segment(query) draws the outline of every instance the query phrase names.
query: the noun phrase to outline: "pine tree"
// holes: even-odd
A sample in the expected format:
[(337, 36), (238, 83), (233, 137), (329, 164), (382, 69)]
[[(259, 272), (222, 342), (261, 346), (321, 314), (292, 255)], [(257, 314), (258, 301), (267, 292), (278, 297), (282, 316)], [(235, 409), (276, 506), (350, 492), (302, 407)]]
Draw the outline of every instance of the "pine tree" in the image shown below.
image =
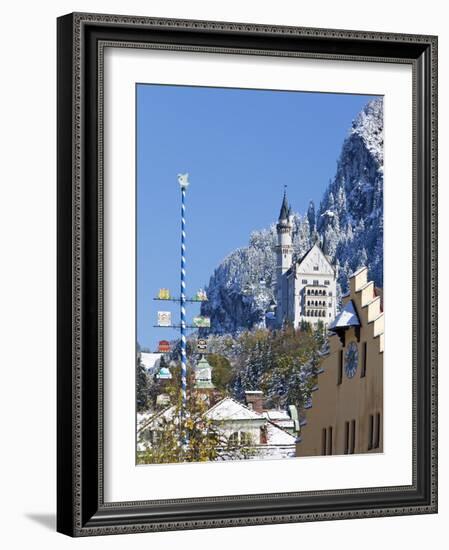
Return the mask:
[(314, 202), (312, 199), (309, 203), (308, 211), (307, 212), (307, 217), (309, 226), (310, 236), (311, 234), (312, 236), (315, 231), (316, 225), (316, 215)]
[(141, 359), (141, 354), (138, 352), (136, 362), (136, 403), (138, 412), (142, 412), (148, 409), (150, 404), (150, 378), (146, 369)]

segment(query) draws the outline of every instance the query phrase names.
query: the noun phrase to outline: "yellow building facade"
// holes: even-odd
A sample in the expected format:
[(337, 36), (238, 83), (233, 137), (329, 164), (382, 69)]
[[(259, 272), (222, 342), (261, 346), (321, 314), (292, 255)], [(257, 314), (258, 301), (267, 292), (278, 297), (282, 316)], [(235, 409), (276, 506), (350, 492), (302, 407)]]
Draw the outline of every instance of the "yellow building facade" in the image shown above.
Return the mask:
[(368, 269), (362, 268), (350, 278), (349, 293), (344, 297), (341, 311), (330, 326), (329, 351), (323, 358), (310, 404), (306, 411), (306, 418), (302, 423), (300, 437), (296, 446), (296, 456), (335, 455), (383, 452), (383, 373), (384, 327), (383, 298), (382, 291), (374, 287), (373, 282), (367, 282)]

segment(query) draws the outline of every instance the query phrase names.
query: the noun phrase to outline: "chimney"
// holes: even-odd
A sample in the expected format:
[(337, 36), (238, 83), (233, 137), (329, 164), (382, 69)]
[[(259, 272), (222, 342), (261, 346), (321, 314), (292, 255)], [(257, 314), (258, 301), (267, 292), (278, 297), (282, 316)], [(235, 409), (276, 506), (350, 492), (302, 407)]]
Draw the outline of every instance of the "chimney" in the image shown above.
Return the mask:
[(247, 406), (251, 409), (258, 413), (263, 413), (263, 391), (245, 391), (245, 397)]

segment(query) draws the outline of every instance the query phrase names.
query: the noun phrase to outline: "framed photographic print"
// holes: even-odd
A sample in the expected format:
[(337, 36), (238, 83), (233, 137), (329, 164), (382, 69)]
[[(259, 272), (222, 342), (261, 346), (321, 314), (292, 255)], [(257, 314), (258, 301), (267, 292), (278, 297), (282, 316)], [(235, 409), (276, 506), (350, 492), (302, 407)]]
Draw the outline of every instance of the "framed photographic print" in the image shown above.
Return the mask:
[(78, 13), (58, 18), (58, 531), (79, 536), (437, 512), (437, 382), (436, 363), (437, 37)]

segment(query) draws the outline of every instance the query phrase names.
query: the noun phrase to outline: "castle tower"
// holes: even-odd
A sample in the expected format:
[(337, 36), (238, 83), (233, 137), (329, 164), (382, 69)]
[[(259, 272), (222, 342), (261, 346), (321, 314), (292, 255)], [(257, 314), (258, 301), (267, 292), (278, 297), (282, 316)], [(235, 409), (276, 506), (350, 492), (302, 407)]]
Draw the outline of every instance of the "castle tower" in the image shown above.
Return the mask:
[(278, 221), (276, 227), (277, 231), (276, 262), (276, 296), (277, 300), (276, 321), (278, 326), (281, 326), (286, 314), (282, 306), (285, 302), (283, 278), (283, 274), (291, 267), (292, 263), (292, 252), (293, 254), (292, 237), (291, 210), (287, 200), (286, 192), (284, 189), (284, 194)]

